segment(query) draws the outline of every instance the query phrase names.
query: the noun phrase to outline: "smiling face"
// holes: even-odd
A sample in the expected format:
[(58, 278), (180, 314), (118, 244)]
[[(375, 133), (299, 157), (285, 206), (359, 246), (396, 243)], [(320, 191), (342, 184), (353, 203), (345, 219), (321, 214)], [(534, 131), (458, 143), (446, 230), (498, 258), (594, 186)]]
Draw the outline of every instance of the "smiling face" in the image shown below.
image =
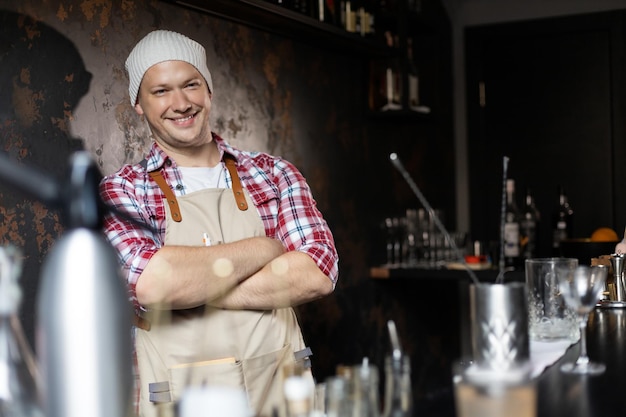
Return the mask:
[(137, 103), (135, 107), (138, 114), (145, 117), (149, 125), (154, 138), (167, 154), (173, 154), (192, 155), (198, 152), (199, 148), (206, 148), (212, 141), (209, 117), (211, 106), (211, 94), (204, 78), (194, 66), (184, 61), (165, 61), (152, 66), (145, 73), (140, 86)]

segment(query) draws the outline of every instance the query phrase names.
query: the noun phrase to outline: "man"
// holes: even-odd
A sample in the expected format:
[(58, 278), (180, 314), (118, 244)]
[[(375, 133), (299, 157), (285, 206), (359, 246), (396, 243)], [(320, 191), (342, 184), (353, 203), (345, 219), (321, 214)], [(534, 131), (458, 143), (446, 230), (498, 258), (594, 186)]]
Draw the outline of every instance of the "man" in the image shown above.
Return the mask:
[(149, 417), (156, 416), (157, 404), (170, 404), (180, 399), (183, 389), (190, 384), (233, 385), (245, 389), (250, 405), (257, 415), (268, 416), (282, 408), (282, 369), (295, 363), (307, 363), (310, 352), (305, 345), (292, 307), (328, 295), (333, 291), (338, 275), (338, 257), (331, 232), (317, 208), (305, 179), (293, 165), (283, 159), (263, 153), (246, 152), (233, 148), (211, 130), (209, 122), (213, 90), (211, 75), (207, 67), (205, 50), (200, 44), (178, 33), (158, 30), (150, 33), (137, 44), (126, 61), (130, 99), (137, 113), (148, 122), (154, 142), (147, 157), (138, 164), (126, 166), (101, 181), (101, 194), (104, 201), (136, 220), (130, 222), (118, 216), (109, 216), (104, 223), (107, 237), (118, 250), (138, 317), (135, 338), (139, 384), (139, 415)]

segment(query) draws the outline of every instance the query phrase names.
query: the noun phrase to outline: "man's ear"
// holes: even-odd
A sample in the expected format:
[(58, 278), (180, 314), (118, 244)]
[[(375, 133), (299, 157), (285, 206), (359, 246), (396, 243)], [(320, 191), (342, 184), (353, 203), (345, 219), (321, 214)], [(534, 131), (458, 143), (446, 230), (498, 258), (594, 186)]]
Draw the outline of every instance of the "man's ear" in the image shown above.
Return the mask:
[(138, 115), (143, 115), (144, 113), (144, 111), (138, 101), (136, 105), (135, 103), (135, 110)]

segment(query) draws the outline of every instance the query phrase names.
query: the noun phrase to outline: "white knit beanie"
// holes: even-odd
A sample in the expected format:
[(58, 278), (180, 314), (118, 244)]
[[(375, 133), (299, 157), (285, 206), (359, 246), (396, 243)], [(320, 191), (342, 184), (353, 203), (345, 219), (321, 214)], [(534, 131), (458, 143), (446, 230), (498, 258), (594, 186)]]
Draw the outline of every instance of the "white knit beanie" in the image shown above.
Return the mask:
[(206, 81), (210, 92), (213, 92), (212, 78), (206, 63), (206, 53), (204, 47), (195, 41), (179, 33), (165, 30), (158, 30), (151, 32), (138, 42), (129, 55), (125, 65), (129, 78), (129, 92), (131, 105), (135, 106), (141, 82), (146, 71), (152, 66), (161, 62), (173, 60), (183, 61), (192, 65), (202, 74)]

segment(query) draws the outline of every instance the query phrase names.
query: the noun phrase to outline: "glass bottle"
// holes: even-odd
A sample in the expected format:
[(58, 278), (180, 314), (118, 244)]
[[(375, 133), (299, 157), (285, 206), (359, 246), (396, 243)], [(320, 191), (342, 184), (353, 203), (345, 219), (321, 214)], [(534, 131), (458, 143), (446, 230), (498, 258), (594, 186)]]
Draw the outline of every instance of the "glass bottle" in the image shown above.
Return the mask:
[(287, 377), (284, 383), (284, 394), (286, 403), (287, 415), (289, 417), (309, 417), (312, 407), (312, 400), (313, 394), (310, 382), (306, 378), (297, 375)]
[(385, 358), (385, 393), (384, 410), (381, 417), (412, 417), (412, 388), (411, 379), (410, 360), (408, 356), (401, 356), (397, 357), (392, 355)]
[(350, 380), (344, 376), (340, 375), (335, 375), (326, 379), (326, 417), (352, 417), (352, 412), (350, 394)]
[(522, 242), (522, 255), (524, 259), (528, 259), (532, 258), (536, 255), (537, 235), (537, 229), (540, 218), (540, 213), (535, 204), (534, 198), (530, 188), (526, 188), (524, 207), (522, 214), (521, 226)]
[[(253, 413), (249, 406), (247, 395), (243, 389), (225, 385), (213, 384), (207, 384), (200, 386), (195, 385), (187, 386), (183, 391), (180, 400), (173, 406), (166, 408), (164, 414), (158, 414), (158, 416), (177, 417), (197, 417), (216, 416), (239, 417), (250, 417)], [(170, 403), (161, 403), (156, 405), (170, 404)]]
[(0, 417), (43, 417), (44, 413), (40, 403), (40, 397), (38, 371), (34, 355), (24, 335), (22, 327), (17, 314), (21, 300), (21, 292), (18, 281), (21, 270), (20, 251), (13, 247), (1, 247), (0, 252)]
[(356, 32), (357, 18), (357, 13), (358, 7), (356, 4), (356, 0), (346, 0), (343, 4), (342, 16), (342, 20), (345, 31), (353, 33)]
[(408, 75), (408, 87), (409, 109), (417, 112), (420, 104), (419, 99), (419, 82), (418, 71), (413, 52), (413, 39), (409, 37), (407, 40), (407, 53)]
[(353, 382), (352, 386), (353, 392), (352, 409), (353, 407), (353, 416), (364, 417), (380, 417), (379, 400), (378, 390), (379, 388), (379, 380), (377, 367), (369, 363), (369, 359), (365, 357), (360, 365), (355, 366), (352, 374)]
[(340, 22), (338, 20), (338, 3), (333, 0), (318, 0), (317, 13), (317, 17), (319, 21), (330, 24), (335, 26), (339, 26)]
[(372, 34), (373, 34), (374, 27), (373, 25), (374, 19), (369, 2), (360, 1), (360, 2), (355, 3), (356, 11), (356, 32), (360, 34), (363, 38)]
[(552, 224), (553, 237), (552, 242), (553, 254), (556, 256), (561, 256), (561, 242), (564, 240), (572, 237), (574, 211), (570, 205), (566, 194), (563, 187), (559, 186), (558, 195), (559, 193), (559, 198), (558, 205), (553, 215)]
[[(397, 58), (392, 58), (386, 67), (384, 79), (384, 95), (387, 103), (380, 109), (384, 111), (393, 110), (402, 110), (402, 74), (400, 65)], [(391, 31), (385, 31), (386, 44), (391, 48), (398, 48), (398, 39)]]
[(415, 209), (407, 209), (405, 219), (405, 234), (404, 232), (405, 257), (403, 260), (403, 264), (408, 267), (413, 267), (417, 265), (418, 261), (418, 236), (419, 232), (418, 225), (418, 211)]
[(506, 184), (506, 200), (505, 219), (503, 237), (504, 235), (504, 251), (505, 265), (508, 267), (519, 267), (521, 263), (520, 234), (520, 213), (516, 204), (515, 191), (515, 181), (512, 179), (507, 179)]

